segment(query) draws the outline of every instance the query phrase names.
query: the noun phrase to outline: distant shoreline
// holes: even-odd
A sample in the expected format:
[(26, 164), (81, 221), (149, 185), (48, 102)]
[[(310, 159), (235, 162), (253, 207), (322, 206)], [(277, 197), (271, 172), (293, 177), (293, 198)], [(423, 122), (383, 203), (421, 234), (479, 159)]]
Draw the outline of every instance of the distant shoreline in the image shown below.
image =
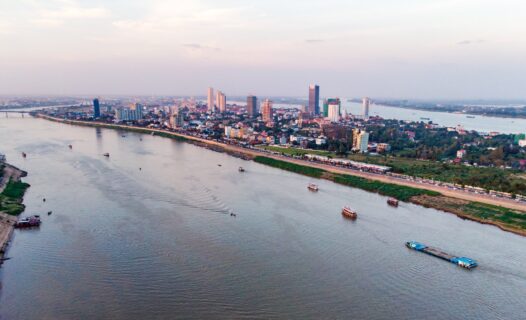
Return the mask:
[[(222, 151), (249, 160), (262, 156), (271, 159), (301, 167), (317, 169), (333, 175), (346, 175), (359, 178), (371, 182), (377, 182), (386, 186), (397, 185), (408, 188), (425, 190), (441, 194), (436, 197), (417, 196), (402, 200), (426, 207), (430, 207), (457, 215), (458, 217), (496, 226), (502, 230), (514, 233), (526, 237), (526, 230), (514, 225), (508, 225), (495, 220), (483, 219), (463, 211), (458, 206), (478, 203), (483, 206), (487, 206), (489, 210), (493, 207), (498, 208), (505, 208), (518, 211), (526, 215), (526, 206), (516, 203), (503, 201), (498, 199), (479, 197), (451, 190), (444, 190), (440, 188), (407, 181), (400, 181), (388, 176), (376, 175), (370, 173), (341, 168), (312, 162), (269, 154), (254, 150), (226, 144), (215, 141), (164, 130), (105, 123), (62, 119), (36, 113), (36, 117), (51, 121), (74, 125), (131, 131), (140, 133), (157, 135), (189, 142), (218, 151)], [(354, 187), (377, 193), (381, 192), (362, 188), (364, 187), (350, 185)], [(446, 199), (452, 199), (456, 201), (452, 206), (445, 204), (451, 202)], [(328, 180), (335, 181), (330, 176)], [(321, 176), (319, 178), (327, 178), (327, 176)]]
[[(486, 117), (491, 118), (491, 117), (507, 119), (526, 119), (526, 115), (511, 115), (496, 113), (489, 113), (463, 112), (459, 110), (458, 111), (448, 110), (439, 107), (433, 108), (429, 108), (414, 106), (409, 105), (409, 106), (396, 105), (392, 105), (383, 103), (378, 103), (374, 105), (376, 105), (391, 108), (398, 108), (410, 110), (414, 110), (430, 112), (441, 113), (455, 114), (467, 116), (475, 116)], [(352, 102), (357, 102), (356, 100)]]

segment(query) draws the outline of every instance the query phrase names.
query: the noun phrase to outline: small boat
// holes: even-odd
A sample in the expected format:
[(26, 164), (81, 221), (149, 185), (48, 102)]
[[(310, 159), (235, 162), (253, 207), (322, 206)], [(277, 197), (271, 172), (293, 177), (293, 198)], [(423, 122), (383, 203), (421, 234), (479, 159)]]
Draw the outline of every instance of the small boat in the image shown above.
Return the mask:
[(354, 220), (357, 218), (357, 212), (349, 207), (348, 206), (344, 206), (342, 210), (342, 215), (347, 218)]
[(307, 187), (308, 189), (308, 190), (317, 192), (319, 189), (317, 185), (313, 183), (309, 183)]
[(390, 198), (387, 200), (387, 204), (394, 207), (398, 207), (399, 203), (400, 202), (396, 199), (394, 198)]
[(475, 116), (469, 115), (465, 117), (469, 118), (475, 118)]
[(46, 198), (43, 198), (43, 202), (46, 202)]
[(72, 149), (72, 145), (70, 143), (68, 147), (70, 148), (68, 149)]
[(14, 225), (15, 228), (25, 228), (36, 227), (40, 226), (41, 222), (40, 217), (39, 215), (33, 215), (33, 216), (26, 218), (24, 218), (16, 222)]
[(245, 172), (245, 169), (243, 167), (239, 167), (238, 170), (240, 172)]
[(47, 215), (48, 213), (48, 216), (52, 214), (52, 211), (48, 211)]
[(217, 166), (221, 167), (223, 165), (219, 164)]
[(108, 153), (104, 153), (103, 156), (108, 157), (111, 155)]
[(23, 159), (24, 158), (26, 158), (27, 154), (24, 152), (22, 152)]

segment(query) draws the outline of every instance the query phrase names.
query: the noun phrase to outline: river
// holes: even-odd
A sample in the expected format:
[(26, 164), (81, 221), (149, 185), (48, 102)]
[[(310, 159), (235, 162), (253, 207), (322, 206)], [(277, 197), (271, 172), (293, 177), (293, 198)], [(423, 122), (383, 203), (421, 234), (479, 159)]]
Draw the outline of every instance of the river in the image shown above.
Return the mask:
[[(451, 214), (404, 203), (398, 208), (387, 207), (385, 197), (321, 180), (315, 182), (321, 187), (318, 193), (309, 192), (305, 186), (313, 179), (218, 153), (186, 143), (148, 135), (66, 125), (28, 117), (0, 118), (0, 153), (5, 153), (9, 162), (27, 171), (31, 187), (25, 196), (26, 214), (42, 214), (44, 222), (39, 229), (16, 231), (7, 255), (12, 258), (1, 267), (0, 315), (2, 319), (67, 319), (272, 318), (407, 319), (523, 319), (526, 309), (526, 239), (490, 226), (462, 220)], [(405, 248), (404, 241), (415, 240), (475, 259), (481, 264), (476, 270), (468, 271), (446, 262)], [(348, 203), (358, 210), (359, 218), (354, 222), (343, 219), (339, 210)], [(246, 169), (245, 173), (237, 172), (240, 165)], [(101, 155), (106, 152), (112, 154), (108, 159)], [(28, 158), (20, 157), (23, 150)]]

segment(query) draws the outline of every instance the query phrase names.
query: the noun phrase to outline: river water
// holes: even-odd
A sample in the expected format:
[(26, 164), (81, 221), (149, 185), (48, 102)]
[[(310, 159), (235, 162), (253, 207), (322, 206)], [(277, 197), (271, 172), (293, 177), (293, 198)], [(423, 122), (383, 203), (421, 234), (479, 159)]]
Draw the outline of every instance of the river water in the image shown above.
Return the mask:
[[(29, 172), (26, 181), (32, 184), (25, 197), (25, 214), (43, 214), (41, 229), (16, 231), (7, 255), (12, 258), (1, 267), (0, 319), (73, 319), (272, 318), (408, 319), (523, 319), (526, 311), (526, 238), (501, 231), (497, 228), (462, 220), (453, 215), (404, 203), (395, 209), (387, 206), (385, 197), (321, 180), (319, 193), (308, 192), (306, 185), (314, 179), (235, 158), (189, 144), (147, 135), (65, 125), (27, 117), (0, 118), (0, 153), (6, 153), (9, 162)], [(471, 271), (403, 247), (406, 240), (415, 240), (478, 260), (480, 267)], [(341, 218), (341, 206), (351, 204), (359, 213), (358, 221), (352, 222)], [(102, 157), (103, 152), (110, 152), (111, 158)], [(240, 165), (246, 169), (245, 173), (237, 172)], [(29, 155), (24, 159), (19, 155), (23, 151)]]

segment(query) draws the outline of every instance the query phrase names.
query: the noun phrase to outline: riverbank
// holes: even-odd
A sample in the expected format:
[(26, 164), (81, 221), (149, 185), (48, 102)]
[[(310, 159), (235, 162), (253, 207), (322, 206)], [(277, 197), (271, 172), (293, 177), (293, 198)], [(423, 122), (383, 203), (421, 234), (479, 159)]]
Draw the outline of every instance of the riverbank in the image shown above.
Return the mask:
[(0, 181), (0, 265), (3, 261), (4, 255), (6, 251), (14, 229), (14, 224), (17, 220), (17, 216), (24, 211), (25, 207), (22, 203), (25, 192), (29, 186), (29, 184), (22, 182), (21, 178), (27, 176), (26, 172), (4, 162), (0, 168), (3, 170)]
[[(463, 215), (482, 220), (486, 223), (500, 227), (506, 225), (507, 231), (526, 236), (526, 225), (520, 224), (520, 217), (526, 217), (526, 205), (503, 199), (490, 198), (475, 194), (470, 194), (456, 190), (450, 190), (436, 186), (420, 184), (416, 182), (396, 179), (392, 177), (338, 167), (265, 153), (257, 150), (243, 148), (197, 137), (185, 135), (180, 133), (157, 129), (141, 128), (123, 125), (100, 123), (61, 119), (39, 114), (37, 117), (66, 124), (124, 130), (142, 133), (158, 135), (198, 144), (217, 151), (221, 151), (240, 156), (246, 159), (257, 159), (260, 163), (262, 158), (273, 159), (264, 164), (319, 178), (324, 178), (339, 183), (386, 195), (395, 197), (403, 201), (409, 201), (420, 205), (417, 197), (425, 195), (438, 201), (429, 200), (426, 206), (453, 213), (459, 216)], [(510, 213), (518, 215), (507, 222), (497, 219), (499, 214), (491, 214), (491, 210), (487, 210), (487, 214), (480, 213), (481, 209), (475, 213), (452, 208), (438, 199), (453, 198), (471, 203), (470, 208), (474, 207), (483, 208), (488, 205), (498, 208), (502, 207), (508, 209)], [(501, 215), (504, 220), (508, 219), (506, 215)], [(475, 216), (476, 213), (481, 216)]]

